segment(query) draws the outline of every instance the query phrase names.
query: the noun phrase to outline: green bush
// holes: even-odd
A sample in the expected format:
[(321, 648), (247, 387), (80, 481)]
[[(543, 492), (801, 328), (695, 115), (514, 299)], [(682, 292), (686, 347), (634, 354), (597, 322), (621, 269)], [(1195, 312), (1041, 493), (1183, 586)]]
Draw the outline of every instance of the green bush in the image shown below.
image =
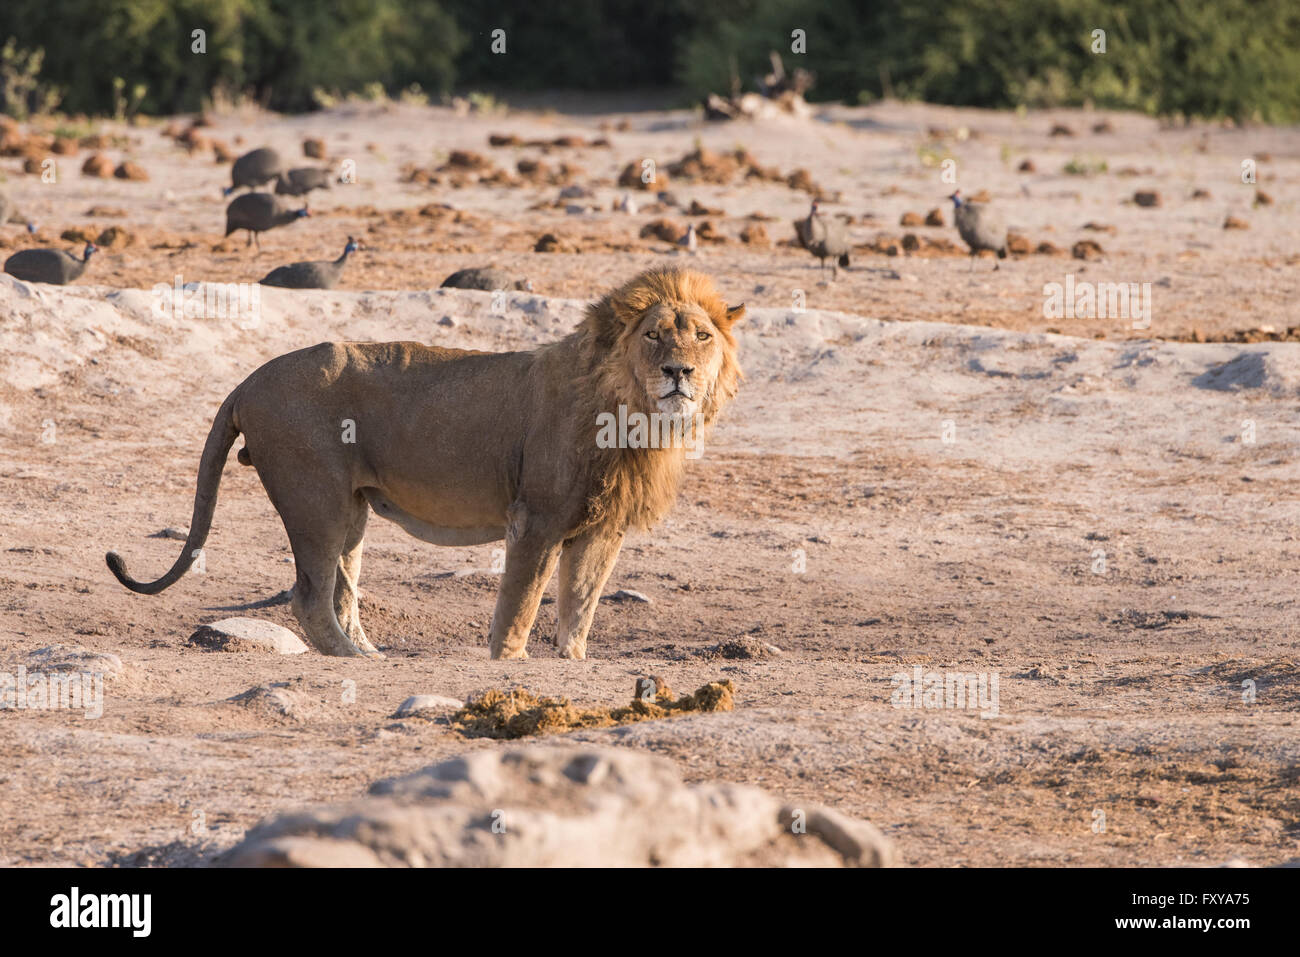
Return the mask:
[[(13, 41), (0, 108), (15, 114), (61, 97), (63, 110), (96, 114), (193, 111), (214, 93), (250, 96), (274, 109), (303, 110), (331, 97), (381, 89), (391, 96), (416, 87), (435, 96), (456, 87), (502, 94), (563, 89), (617, 90), (676, 87), (656, 97), (665, 106), (697, 101), (709, 92), (728, 93), (734, 74), (748, 90), (769, 67), (768, 51), (780, 52), (789, 68), (804, 67), (818, 75), (810, 99), (864, 102), (886, 94), (950, 104), (1005, 108), (1092, 104), (1173, 116), (1222, 116), (1278, 122), (1300, 121), (1300, 4), (1293, 0), (815, 0), (568, 0), (560, 4), (466, 0), (24, 0), (0, 3), (0, 45)], [(207, 54), (191, 53), (191, 31), (207, 33)], [(492, 30), (506, 30), (506, 55), (491, 52)], [(1092, 30), (1106, 30), (1106, 53), (1092, 52)], [(793, 30), (805, 31), (807, 53), (791, 53)]]

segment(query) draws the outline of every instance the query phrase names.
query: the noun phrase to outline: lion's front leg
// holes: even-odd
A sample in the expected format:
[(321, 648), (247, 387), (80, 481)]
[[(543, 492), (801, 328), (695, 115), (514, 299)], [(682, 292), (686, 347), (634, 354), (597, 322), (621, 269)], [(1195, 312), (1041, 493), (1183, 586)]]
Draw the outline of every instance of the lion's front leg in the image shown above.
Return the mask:
[(600, 595), (614, 567), (624, 536), (616, 531), (597, 528), (589, 531), (565, 544), (560, 560), (559, 575), (558, 620), (555, 644), (562, 657), (580, 659), (586, 658), (586, 642)]
[(508, 524), (505, 567), (492, 620), (490, 652), (493, 659), (527, 659), (526, 643), (533, 626), (544, 589), (554, 571), (560, 552), (561, 540), (528, 520), (522, 509), (511, 508), (513, 513)]

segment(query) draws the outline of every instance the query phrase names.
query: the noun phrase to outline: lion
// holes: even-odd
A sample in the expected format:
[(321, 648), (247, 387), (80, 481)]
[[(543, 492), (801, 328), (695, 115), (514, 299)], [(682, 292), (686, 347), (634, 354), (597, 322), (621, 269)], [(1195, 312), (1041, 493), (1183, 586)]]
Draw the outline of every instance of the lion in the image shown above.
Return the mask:
[(371, 509), (421, 540), (446, 547), (506, 541), (505, 563), (489, 632), (492, 659), (523, 659), (545, 586), (559, 566), (558, 623), (554, 641), (560, 656), (582, 660), (596, 607), (628, 529), (648, 529), (671, 510), (693, 442), (611, 442), (599, 423), (637, 414), (682, 423), (701, 442), (742, 380), (732, 328), (745, 314), (744, 304), (729, 308), (703, 273), (654, 267), (589, 305), (575, 332), (532, 351), (498, 353), (431, 347), (416, 342), (324, 343), (283, 355), (262, 365), (230, 393), (217, 412), (201, 456), (191, 525), (181, 555), (163, 577), (148, 583), (131, 579), (119, 554), (107, 553), (108, 567), (122, 584), (139, 594), (157, 594), (185, 575), (210, 532), (223, 465), (238, 435), (245, 437), (237, 461), (254, 467), (287, 532), (297, 569), (291, 607), (310, 643), (321, 653), (340, 656), (378, 656), (359, 620), (358, 587), (365, 530)]

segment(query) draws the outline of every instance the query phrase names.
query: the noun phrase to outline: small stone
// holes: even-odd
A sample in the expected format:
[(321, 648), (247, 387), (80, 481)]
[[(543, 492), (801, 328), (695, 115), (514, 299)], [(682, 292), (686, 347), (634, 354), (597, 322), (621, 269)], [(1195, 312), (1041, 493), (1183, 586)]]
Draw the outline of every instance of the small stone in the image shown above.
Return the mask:
[(1163, 205), (1159, 191), (1149, 190), (1147, 191), (1139, 191), (1134, 194), (1134, 201), (1138, 206), (1146, 208), (1154, 208)]
[(398, 718), (413, 717), (420, 717), (432, 712), (440, 713), (459, 710), (464, 706), (464, 702), (458, 699), (439, 695), (425, 694), (408, 697), (399, 707), (393, 716)]
[(652, 599), (639, 591), (631, 590), (621, 589), (610, 595), (605, 596), (604, 600), (616, 602), (635, 602), (653, 604)]
[(114, 176), (119, 179), (134, 181), (149, 181), (149, 176), (145, 169), (139, 164), (128, 160), (119, 164), (114, 171)]
[(102, 153), (96, 153), (87, 158), (82, 167), (83, 175), (102, 178), (109, 178), (113, 176), (114, 168), (112, 161)]

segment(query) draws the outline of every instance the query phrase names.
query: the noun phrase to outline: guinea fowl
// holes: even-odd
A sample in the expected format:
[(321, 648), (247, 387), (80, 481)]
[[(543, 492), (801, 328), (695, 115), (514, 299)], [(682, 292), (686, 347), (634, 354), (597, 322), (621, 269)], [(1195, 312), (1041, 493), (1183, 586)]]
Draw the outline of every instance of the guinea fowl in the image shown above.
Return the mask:
[[(971, 250), (971, 267), (973, 271), (974, 259), (981, 250), (987, 249), (995, 252), (1000, 260), (1007, 257), (1007, 229), (1000, 217), (985, 204), (962, 201), (959, 189), (949, 196), (954, 205), (954, 219), (960, 235)], [(1000, 268), (996, 262), (993, 270)]]
[(813, 201), (808, 218), (793, 222), (800, 245), (819, 259), (823, 270), (827, 258), (832, 259), (833, 277), (837, 276), (836, 263), (840, 267), (848, 268), (850, 264), (849, 253), (850, 248), (846, 229), (842, 221), (828, 219), (820, 214), (818, 201)]
[(223, 195), (227, 195), (243, 187), (254, 188), (281, 177), (283, 165), (280, 155), (272, 148), (258, 148), (237, 158), (231, 169), (232, 185), (223, 189)]
[(71, 283), (84, 272), (92, 254), (99, 250), (93, 243), (87, 243), (80, 259), (65, 251), (45, 248), (22, 250), (11, 255), (4, 263), (4, 270), (20, 280), (61, 285)]
[(331, 289), (337, 284), (349, 255), (359, 248), (358, 242), (352, 237), (348, 237), (347, 243), (341, 256), (332, 261), (314, 261), (300, 262), (275, 268), (259, 282), (264, 285), (300, 289)]
[(292, 169), (280, 174), (276, 182), (275, 190), (276, 194), (299, 196), (304, 195), (315, 189), (326, 189), (331, 188), (333, 175), (330, 170), (326, 169), (310, 167)]
[(493, 291), (510, 289), (522, 291), (532, 291), (533, 287), (529, 279), (512, 280), (506, 272), (495, 267), (487, 267), (474, 267), (458, 270), (442, 282), (441, 288), (454, 288), (485, 291)]
[(289, 208), (273, 195), (268, 193), (254, 192), (238, 197), (230, 203), (227, 209), (226, 237), (240, 228), (249, 232), (248, 246), (256, 242), (260, 252), (260, 232), (291, 223), (310, 214), (307, 206), (297, 209)]

